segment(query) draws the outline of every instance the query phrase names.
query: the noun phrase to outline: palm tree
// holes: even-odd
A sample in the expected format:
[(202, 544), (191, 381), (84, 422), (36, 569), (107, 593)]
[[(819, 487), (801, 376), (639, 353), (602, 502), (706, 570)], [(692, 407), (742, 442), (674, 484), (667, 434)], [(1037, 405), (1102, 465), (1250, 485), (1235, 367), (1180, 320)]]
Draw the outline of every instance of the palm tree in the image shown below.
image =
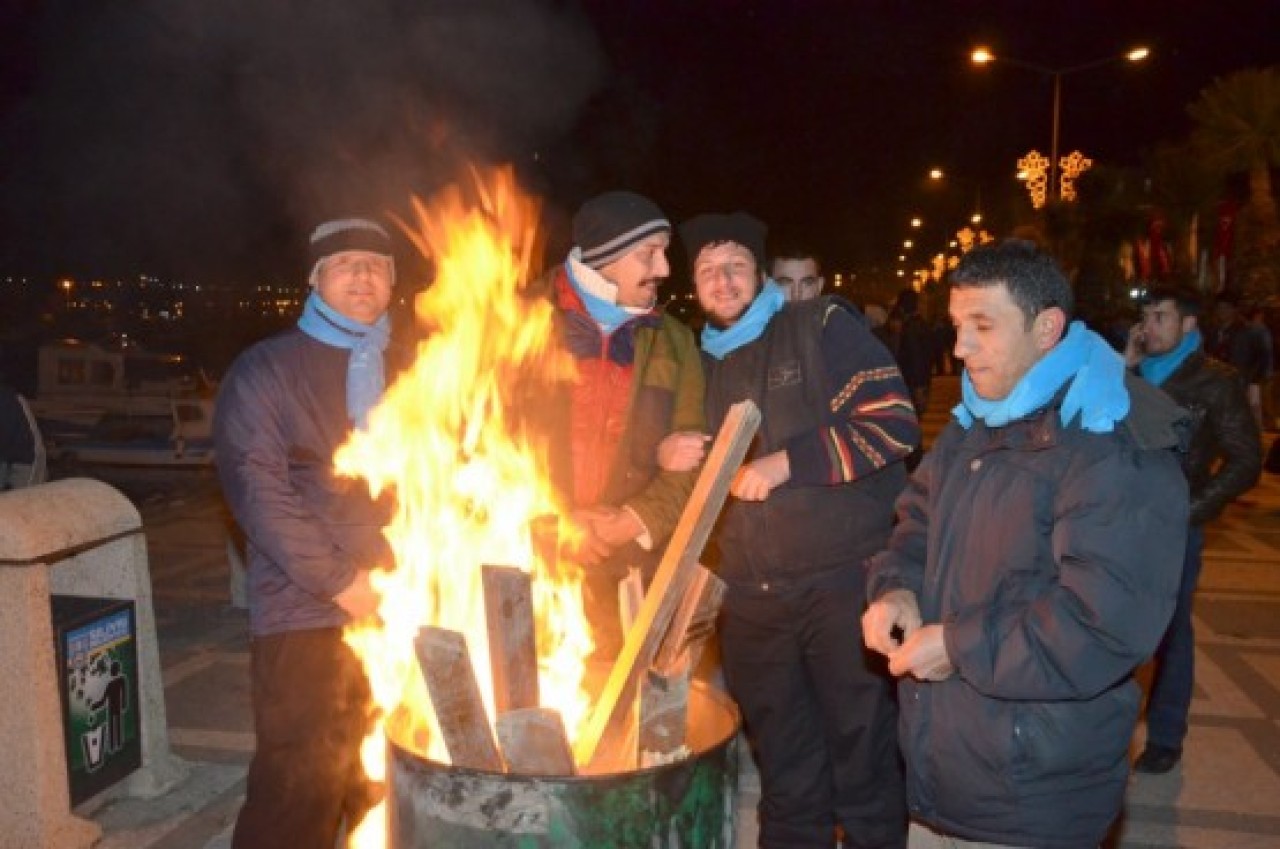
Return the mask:
[(1249, 179), (1249, 200), (1240, 220), (1237, 238), (1242, 287), (1258, 294), (1275, 294), (1280, 280), (1280, 221), (1271, 182), (1271, 166), (1280, 165), (1280, 66), (1260, 69), (1245, 69), (1215, 80), (1186, 109), (1197, 124), (1192, 138), (1209, 163), (1226, 175), (1246, 171)]

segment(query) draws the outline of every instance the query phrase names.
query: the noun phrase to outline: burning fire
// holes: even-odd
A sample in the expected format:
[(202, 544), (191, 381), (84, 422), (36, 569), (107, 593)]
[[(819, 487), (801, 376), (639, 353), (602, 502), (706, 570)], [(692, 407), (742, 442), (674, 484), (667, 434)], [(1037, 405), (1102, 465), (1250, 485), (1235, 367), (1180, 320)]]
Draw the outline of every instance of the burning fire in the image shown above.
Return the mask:
[[(414, 199), (414, 221), (402, 223), (417, 247), (437, 264), (436, 281), (415, 303), (418, 322), (430, 331), (411, 368), (395, 382), (371, 416), (367, 431), (357, 432), (335, 457), (339, 473), (366, 478), (374, 495), (390, 490), (397, 510), (385, 532), (394, 553), (395, 568), (372, 575), (381, 597), (379, 616), (348, 627), (345, 638), (363, 662), (380, 716), (375, 732), (365, 742), (362, 754), (366, 772), (375, 781), (385, 780), (385, 747), (389, 725), (397, 742), (440, 762), (449, 762), (415, 654), (414, 641), (420, 627), (431, 625), (464, 633), (491, 724), (494, 710), (481, 574), (483, 564), (517, 566), (532, 572), (541, 704), (559, 711), (571, 740), (591, 707), (583, 686), (584, 660), (593, 647), (582, 605), (580, 568), (537, 561), (529, 528), (535, 517), (563, 513), (550, 485), (543, 452), (523, 423), (520, 399), (538, 399), (540, 391), (573, 375), (573, 360), (553, 345), (553, 306), (521, 293), (538, 257), (537, 202), (520, 193), (510, 169), (474, 175), (472, 188), (450, 187), (427, 206)], [(350, 849), (385, 846), (385, 804), (369, 814), (349, 840)]]

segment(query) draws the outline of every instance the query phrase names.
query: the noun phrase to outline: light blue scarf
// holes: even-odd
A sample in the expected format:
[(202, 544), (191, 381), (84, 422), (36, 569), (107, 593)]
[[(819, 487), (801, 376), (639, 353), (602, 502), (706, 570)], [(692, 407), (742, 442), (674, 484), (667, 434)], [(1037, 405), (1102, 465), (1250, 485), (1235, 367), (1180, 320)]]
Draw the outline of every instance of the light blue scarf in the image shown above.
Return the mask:
[(766, 279), (761, 290), (743, 315), (731, 326), (722, 330), (707, 324), (701, 332), (701, 348), (713, 357), (721, 360), (730, 353), (756, 340), (761, 334), (772, 318), (786, 303), (785, 292), (771, 279)]
[(1140, 362), (1138, 368), (1142, 377), (1154, 385), (1161, 386), (1190, 355), (1201, 348), (1202, 338), (1199, 331), (1196, 329), (1184, 335), (1178, 346), (1164, 354), (1147, 357)]
[[(616, 302), (617, 286), (580, 261), (580, 250), (575, 248), (565, 263), (566, 272), (570, 283), (581, 299), (584, 307), (593, 320), (599, 325), (606, 336), (611, 334), (635, 315), (646, 311), (619, 306)], [(597, 292), (605, 292), (611, 289), (613, 298), (607, 299)], [(589, 280), (592, 275), (597, 279)]]
[(968, 429), (975, 419), (980, 419), (989, 427), (999, 427), (1025, 417), (1046, 406), (1068, 381), (1072, 382), (1060, 409), (1060, 421), (1065, 427), (1079, 412), (1083, 429), (1099, 433), (1111, 432), (1129, 411), (1129, 396), (1124, 384), (1124, 360), (1106, 341), (1078, 321), (1072, 323), (1065, 337), (1027, 372), (1004, 399), (992, 401), (981, 398), (974, 389), (967, 370), (962, 375), (962, 402), (951, 412), (963, 428)]
[(366, 425), (369, 412), (379, 400), (385, 387), (383, 354), (390, 340), (390, 321), (384, 313), (372, 326), (344, 317), (331, 307), (313, 290), (306, 302), (298, 327), (309, 336), (325, 344), (350, 350), (346, 384), (348, 417), (362, 430)]

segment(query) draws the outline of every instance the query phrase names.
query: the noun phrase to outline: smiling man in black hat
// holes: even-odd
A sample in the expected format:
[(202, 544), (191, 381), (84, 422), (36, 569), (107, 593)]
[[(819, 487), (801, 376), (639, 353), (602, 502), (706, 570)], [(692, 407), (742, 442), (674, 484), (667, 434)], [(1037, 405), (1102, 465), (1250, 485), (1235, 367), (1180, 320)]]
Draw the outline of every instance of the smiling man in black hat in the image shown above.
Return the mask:
[(899, 847), (905, 844), (906, 818), (889, 678), (863, 649), (859, 618), (865, 602), (863, 560), (883, 547), (889, 536), (894, 500), (906, 482), (903, 460), (920, 437), (908, 391), (892, 358), (853, 306), (831, 294), (788, 305), (780, 287), (762, 273), (766, 227), (751, 215), (737, 213), (702, 215), (681, 226), (700, 304), (708, 319), (700, 338), (707, 378), (707, 419), (714, 433), (732, 404), (750, 398), (763, 412), (759, 435), (734, 481), (718, 527), (719, 575), (728, 585), (720, 623), (721, 646), (728, 687), (741, 708), (761, 776), (760, 845), (767, 847), (832, 847), (840, 825), (845, 847)]

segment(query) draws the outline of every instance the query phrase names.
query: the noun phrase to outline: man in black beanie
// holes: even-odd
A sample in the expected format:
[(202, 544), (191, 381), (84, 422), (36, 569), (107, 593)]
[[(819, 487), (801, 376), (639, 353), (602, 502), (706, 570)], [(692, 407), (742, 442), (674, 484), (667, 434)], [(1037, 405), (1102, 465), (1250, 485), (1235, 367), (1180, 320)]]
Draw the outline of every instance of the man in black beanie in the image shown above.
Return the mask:
[(764, 847), (833, 847), (839, 825), (845, 847), (901, 847), (905, 844), (906, 816), (890, 679), (863, 647), (859, 617), (865, 605), (863, 560), (882, 548), (890, 533), (894, 500), (907, 480), (902, 460), (919, 438), (919, 429), (900, 370), (853, 306), (831, 294), (787, 305), (781, 288), (762, 274), (766, 227), (755, 217), (737, 212), (699, 216), (682, 226), (699, 302), (708, 320), (700, 338), (706, 374), (708, 427), (715, 432), (732, 404), (750, 398), (763, 412), (759, 434), (734, 481), (718, 526), (719, 574), (728, 587), (719, 622), (723, 664), (730, 692), (740, 705), (761, 777), (760, 845)]
[(705, 451), (702, 370), (691, 330), (658, 306), (658, 288), (670, 272), (666, 256), (672, 226), (657, 205), (647, 198), (629, 191), (610, 191), (586, 201), (572, 220), (575, 245), (565, 261), (535, 285), (556, 308), (558, 339), (576, 359), (578, 376), (559, 398), (539, 404), (550, 440), (552, 475), (558, 489), (574, 512), (580, 543), (576, 556), (587, 568), (585, 594), (598, 660), (612, 662), (622, 645), (617, 583), (635, 565), (649, 578), (694, 486), (697, 466)]

